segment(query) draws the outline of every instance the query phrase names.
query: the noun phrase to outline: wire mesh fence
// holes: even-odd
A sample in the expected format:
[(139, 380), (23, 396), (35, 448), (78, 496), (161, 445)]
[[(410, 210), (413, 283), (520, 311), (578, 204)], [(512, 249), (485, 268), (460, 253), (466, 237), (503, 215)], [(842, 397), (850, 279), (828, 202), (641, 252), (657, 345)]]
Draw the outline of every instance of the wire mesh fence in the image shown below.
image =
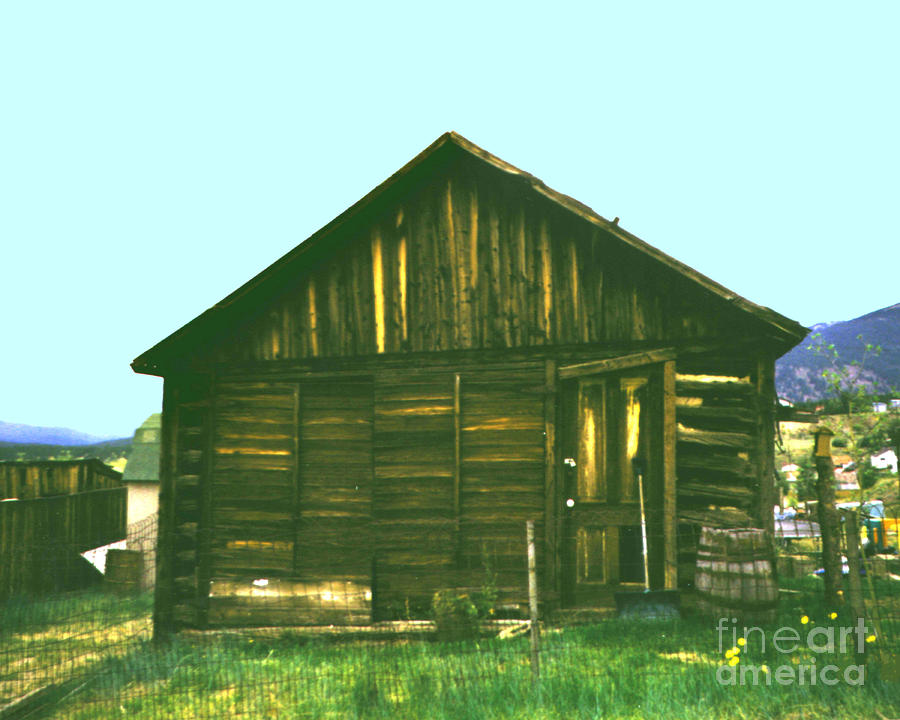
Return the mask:
[[(334, 717), (806, 717), (859, 715), (877, 707), (887, 717), (900, 711), (891, 660), (897, 656), (900, 579), (896, 563), (896, 519), (862, 517), (859, 540), (844, 534), (844, 554), (861, 547), (861, 589), (866, 629), (860, 644), (850, 599), (849, 561), (844, 576), (844, 603), (829, 608), (822, 595), (820, 531), (814, 518), (779, 518), (774, 539), (760, 545), (738, 530), (681, 527), (678, 545), (697, 549), (692, 572), (685, 566), (675, 614), (659, 611), (658, 603), (645, 603), (641, 557), (623, 540), (612, 558), (611, 537), (570, 537), (571, 575), (554, 586), (546, 577), (538, 552), (539, 672), (536, 677), (531, 633), (525, 527), (507, 537), (484, 538), (443, 567), (416, 567), (379, 573), (378, 548), (369, 581), (294, 577), (276, 572), (289, 537), (250, 549), (262, 561), (255, 577), (214, 575), (206, 597), (197, 597), (203, 621), (159, 642), (153, 642), (153, 589), (143, 580), (156, 522), (129, 528), (127, 544), (89, 555), (103, 570), (81, 589), (11, 597), (0, 608), (0, 717), (109, 718)], [(606, 586), (613, 562), (624, 598)], [(638, 604), (639, 612), (622, 617), (616, 602)], [(775, 641), (776, 632), (799, 639), (794, 649)], [(116, 551), (140, 549), (140, 563), (116, 555)]]

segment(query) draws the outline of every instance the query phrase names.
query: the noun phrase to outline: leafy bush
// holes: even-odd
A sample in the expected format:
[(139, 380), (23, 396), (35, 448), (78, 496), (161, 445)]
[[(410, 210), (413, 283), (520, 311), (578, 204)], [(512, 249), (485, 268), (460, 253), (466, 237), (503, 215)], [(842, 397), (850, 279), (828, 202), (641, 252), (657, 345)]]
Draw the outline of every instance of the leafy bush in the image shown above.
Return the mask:
[(435, 622), (438, 640), (453, 641), (478, 638), (480, 628), (480, 621), (495, 616), (498, 591), (490, 557), (486, 547), (482, 549), (482, 561), (484, 569), (484, 580), (480, 592), (462, 592), (458, 589), (447, 589), (436, 592), (432, 600), (432, 617)]
[(442, 590), (434, 594), (432, 605), (432, 613), (436, 628), (438, 639), (442, 641), (455, 641), (474, 638), (479, 635), (479, 611), (477, 605), (468, 593), (459, 593), (454, 590)]

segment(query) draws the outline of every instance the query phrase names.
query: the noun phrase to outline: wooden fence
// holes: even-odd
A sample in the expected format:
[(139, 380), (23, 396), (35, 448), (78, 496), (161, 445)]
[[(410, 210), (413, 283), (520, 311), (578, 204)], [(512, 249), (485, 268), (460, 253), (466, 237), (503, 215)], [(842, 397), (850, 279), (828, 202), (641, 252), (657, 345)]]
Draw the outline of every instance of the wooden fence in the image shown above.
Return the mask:
[(63, 591), (82, 587), (96, 577), (96, 571), (79, 553), (126, 538), (127, 487), (118, 487), (43, 498), (0, 502), (0, 599), (15, 595)]
[(11, 498), (22, 500), (117, 487), (121, 485), (122, 474), (114, 470), (96, 458), (67, 461), (44, 461), (0, 462), (0, 499)]

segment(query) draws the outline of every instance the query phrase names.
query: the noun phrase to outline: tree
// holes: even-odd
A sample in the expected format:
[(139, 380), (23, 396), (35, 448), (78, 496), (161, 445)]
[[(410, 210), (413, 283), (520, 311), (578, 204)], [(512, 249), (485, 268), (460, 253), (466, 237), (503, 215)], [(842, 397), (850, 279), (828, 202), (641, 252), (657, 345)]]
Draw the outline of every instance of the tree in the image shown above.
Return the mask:
[[(855, 337), (863, 346), (861, 357), (848, 363), (842, 362), (839, 352), (833, 343), (825, 344), (821, 333), (814, 333), (811, 338), (814, 343), (807, 348), (826, 359), (828, 366), (821, 372), (831, 397), (826, 402), (826, 412), (835, 405), (831, 401), (836, 401), (839, 411), (846, 419), (846, 450), (857, 466), (862, 488), (863, 468), (868, 468), (868, 455), (892, 441), (892, 432), (900, 433), (900, 415), (893, 406), (888, 413), (879, 413), (871, 427), (864, 419), (870, 410), (872, 399), (878, 397), (879, 383), (877, 379), (865, 380), (866, 361), (881, 354), (881, 346), (865, 342), (861, 334)], [(895, 393), (896, 389), (889, 386), (886, 391)]]

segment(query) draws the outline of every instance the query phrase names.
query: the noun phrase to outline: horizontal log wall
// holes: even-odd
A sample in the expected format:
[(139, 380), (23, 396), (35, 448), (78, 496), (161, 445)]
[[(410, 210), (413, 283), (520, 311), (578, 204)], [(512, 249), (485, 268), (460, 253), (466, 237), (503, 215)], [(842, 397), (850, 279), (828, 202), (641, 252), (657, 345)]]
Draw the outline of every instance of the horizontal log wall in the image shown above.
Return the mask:
[(512, 370), (429, 371), (382, 373), (377, 376), (375, 408), (375, 463), (374, 530), (377, 546), (376, 581), (376, 616), (393, 617), (410, 605), (423, 607), (437, 590), (458, 587), (477, 592), (491, 579), (507, 602), (525, 602), (524, 528), (526, 519), (537, 519), (542, 538), (544, 505), (544, 404), (543, 365)]
[[(553, 406), (544, 360), (494, 366), (456, 365), (446, 357), (428, 368), (369, 366), (327, 377), (220, 378), (211, 402), (193, 384), (194, 402), (181, 401), (176, 486), (184, 501), (175, 510), (180, 545), (174, 562), (179, 610), (185, 622), (203, 625), (204, 599), (210, 598), (209, 622), (231, 624), (347, 622), (402, 616), (409, 606), (423, 608), (436, 590), (457, 586), (477, 590), (485, 581), (485, 563), (491, 566), (505, 601), (524, 602), (526, 589), (521, 537), (526, 519), (536, 519), (541, 543), (548, 504), (547, 429)], [(704, 355), (678, 358), (675, 382), (678, 532), (705, 524), (757, 524), (764, 459), (756, 358), (727, 360)], [(212, 472), (205, 504), (193, 489), (197, 473), (202, 473), (207, 457)], [(689, 541), (680, 548), (680, 563), (692, 564), (695, 551)], [(251, 590), (249, 583), (259, 576), (273, 584), (267, 591)], [(205, 550), (192, 522), (211, 529)], [(208, 435), (204, 412), (215, 418)]]
[(5, 498), (27, 499), (113, 488), (121, 486), (121, 474), (106, 466), (100, 460), (90, 459), (89, 460), (61, 461), (0, 462), (0, 499)]
[(204, 500), (204, 480), (208, 475), (211, 415), (210, 378), (201, 376), (184, 376), (176, 382), (167, 381), (164, 393), (163, 426), (164, 439), (161, 472), (160, 516), (156, 600), (154, 620), (156, 632), (187, 627), (196, 627), (204, 622), (208, 592), (208, 566), (203, 563), (207, 555), (201, 551), (201, 545), (208, 546), (210, 536), (208, 516), (203, 523), (203, 513), (208, 513), (209, 505)]
[(371, 378), (350, 378), (338, 382), (304, 382), (300, 384), (299, 487), (297, 538), (294, 572), (302, 579), (352, 581), (369, 585), (371, 577), (371, 531), (373, 468), (373, 386)]
[[(541, 365), (516, 371), (485, 371), (461, 374), (461, 550), (464, 567), (482, 570), (485, 561), (489, 562), (507, 602), (527, 603), (527, 568), (524, 561), (526, 520), (534, 520), (536, 543), (543, 548), (545, 528), (545, 405), (546, 399), (545, 368)], [(542, 584), (546, 579), (545, 552), (538, 554), (538, 571)]]
[(771, 413), (767, 416), (764, 410), (774, 403), (773, 388), (759, 381), (758, 358), (750, 353), (739, 356), (722, 353), (718, 355), (689, 356), (678, 358), (676, 379), (677, 507), (679, 526), (679, 575), (682, 583), (692, 580), (700, 527), (763, 527), (772, 510), (766, 507), (769, 496), (767, 489), (773, 480), (769, 473), (771, 449)]
[[(534, 518), (542, 541), (545, 506), (545, 371), (543, 362), (498, 370), (440, 368), (318, 380), (277, 381), (220, 379), (210, 400), (180, 392), (174, 489), (184, 506), (174, 508), (173, 595), (175, 625), (361, 622), (360, 617), (397, 617), (411, 605), (421, 611), (437, 590), (458, 587), (476, 591), (488, 582), (488, 567), (504, 601), (525, 603), (524, 524)], [(194, 481), (200, 474), (210, 479), (194, 494)]]
[(455, 375), (446, 371), (427, 373), (385, 373), (377, 376), (375, 403), (375, 451), (374, 528), (376, 547), (376, 616), (380, 618), (395, 617), (402, 614), (408, 601), (420, 609), (442, 584), (453, 584), (453, 579), (447, 580), (456, 568), (454, 493), (455, 471)]
[(261, 577), (289, 577), (293, 573), (295, 513), (296, 429), (298, 392), (296, 384), (255, 382), (228, 382), (217, 384), (215, 389), (210, 464), (210, 575), (217, 578), (243, 578), (249, 581)]
[(78, 588), (91, 578), (90, 568), (80, 554), (90, 549), (125, 539), (127, 488), (119, 487), (35, 499), (0, 502), (0, 600), (13, 595), (53, 592)]
[(226, 361), (348, 357), (386, 353), (531, 347), (592, 343), (670, 343), (742, 332), (749, 327), (748, 317), (686, 279), (534, 192), (521, 192), (516, 183), (499, 182), (489, 169), (459, 163), (431, 176), (399, 200), (340, 232), (329, 241), (330, 255), (292, 279), (280, 298), (248, 316), (248, 327), (222, 340), (212, 359)]

